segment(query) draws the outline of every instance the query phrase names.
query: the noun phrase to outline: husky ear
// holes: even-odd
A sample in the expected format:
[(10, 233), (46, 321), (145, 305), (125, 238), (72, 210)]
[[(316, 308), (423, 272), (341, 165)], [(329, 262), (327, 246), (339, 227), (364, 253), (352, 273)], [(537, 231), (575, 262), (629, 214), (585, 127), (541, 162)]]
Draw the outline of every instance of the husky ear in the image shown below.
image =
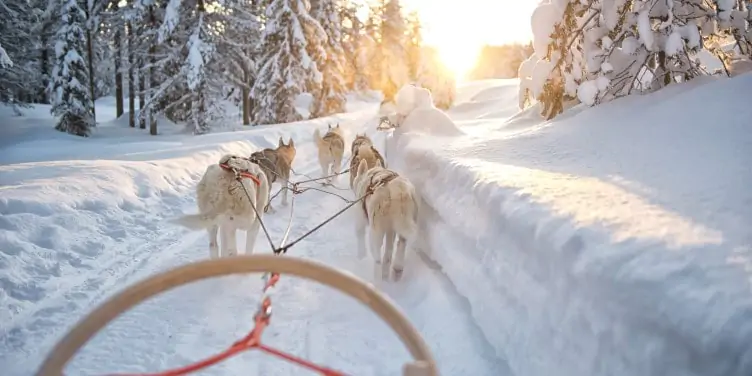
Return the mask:
[(287, 145), (291, 147), (294, 147), (294, 142), (292, 138), (290, 137), (288, 141), (288, 144)]
[(358, 167), (357, 172), (357, 176), (363, 176), (363, 175), (368, 169), (367, 163), (365, 159), (362, 159), (359, 164)]
[(282, 136), (280, 136), (278, 143), (278, 147), (280, 147), (284, 146), (284, 142)]

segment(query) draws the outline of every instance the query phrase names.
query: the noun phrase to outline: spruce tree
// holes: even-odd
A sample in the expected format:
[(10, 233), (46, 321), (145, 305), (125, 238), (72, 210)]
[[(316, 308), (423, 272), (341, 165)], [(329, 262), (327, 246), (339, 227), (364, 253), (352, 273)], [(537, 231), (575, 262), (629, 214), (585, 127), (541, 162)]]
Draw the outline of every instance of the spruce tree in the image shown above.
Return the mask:
[(256, 124), (267, 124), (291, 122), (302, 120), (302, 116), (295, 109), (294, 102), (297, 96), (304, 92), (310, 79), (314, 76), (312, 70), (315, 66), (313, 60), (306, 50), (307, 43), (303, 28), (310, 19), (305, 8), (306, 2), (302, 0), (272, 0), (267, 8), (265, 28), (262, 37), (262, 44), (259, 62), (260, 67), (256, 81), (251, 92), (251, 96), (255, 104), (253, 115), (253, 119)]
[(55, 62), (53, 67), (50, 85), (52, 96), (52, 114), (60, 117), (55, 129), (80, 136), (88, 137), (95, 124), (93, 114), (93, 104), (89, 88), (90, 79), (86, 62), (81, 53), (86, 50), (86, 39), (85, 30), (86, 14), (80, 7), (76, 0), (62, 0), (59, 6), (59, 11), (61, 18), (59, 26), (54, 38)]
[(342, 23), (337, 9), (334, 0), (315, 0), (312, 4), (311, 15), (321, 26), (328, 39), (323, 46), (325, 52), (324, 59), (317, 60), (317, 67), (323, 77), (320, 86), (316, 93), (311, 116), (313, 118), (344, 112), (346, 100), (345, 95), (345, 53), (342, 43)]
[(391, 100), (400, 88), (405, 84), (409, 82), (409, 72), (407, 51), (405, 47), (406, 43), (406, 36), (407, 28), (405, 18), (402, 13), (402, 8), (399, 0), (388, 0), (382, 3), (381, 12), (382, 17), (380, 26), (381, 74), (380, 87), (386, 100)]

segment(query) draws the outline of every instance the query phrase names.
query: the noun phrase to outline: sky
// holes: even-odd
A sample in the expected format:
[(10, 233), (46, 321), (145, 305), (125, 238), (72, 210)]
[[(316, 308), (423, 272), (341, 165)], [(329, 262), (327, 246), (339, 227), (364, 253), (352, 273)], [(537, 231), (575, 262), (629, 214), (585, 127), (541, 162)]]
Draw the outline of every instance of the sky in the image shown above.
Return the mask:
[(482, 46), (486, 44), (498, 45), (518, 42), (526, 43), (532, 39), (530, 18), (539, 0), (400, 0), (407, 11), (416, 10), (424, 26), (423, 35), (425, 44), (437, 47), (442, 59), (456, 75), (462, 75), (471, 69)]

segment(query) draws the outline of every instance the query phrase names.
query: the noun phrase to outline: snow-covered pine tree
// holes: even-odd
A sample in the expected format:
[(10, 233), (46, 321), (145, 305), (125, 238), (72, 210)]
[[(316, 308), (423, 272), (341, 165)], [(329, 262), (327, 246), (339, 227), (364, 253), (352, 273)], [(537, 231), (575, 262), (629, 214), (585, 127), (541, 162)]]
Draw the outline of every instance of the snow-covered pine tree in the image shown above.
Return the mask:
[(407, 28), (406, 23), (399, 0), (382, 0), (381, 9), (380, 40), (379, 48), (381, 56), (380, 83), (379, 87), (382, 91), (386, 100), (392, 100), (397, 91), (405, 84), (409, 82), (409, 75), (407, 51), (405, 47), (406, 43), (406, 36)]
[[(733, 13), (741, 5), (735, 0), (707, 2), (692, 0), (589, 0), (585, 1), (547, 0), (539, 5), (532, 15), (535, 54), (520, 66), (521, 79), (520, 100), (528, 95), (541, 102), (541, 114), (548, 119), (562, 112), (567, 103), (581, 102), (591, 106), (633, 93), (653, 91), (672, 83), (686, 81), (705, 73), (695, 55), (702, 48), (701, 29), (703, 35), (713, 34), (716, 25), (722, 26), (724, 18), (728, 18), (728, 24), (741, 25), (742, 12)], [(736, 21), (732, 22), (733, 14), (737, 15)]]
[(343, 26), (342, 35), (342, 44), (345, 56), (345, 65), (344, 69), (346, 86), (349, 90), (358, 91), (362, 91), (368, 88), (368, 81), (365, 73), (367, 65), (367, 52), (364, 47), (367, 45), (367, 36), (365, 35), (363, 22), (358, 18), (357, 13), (359, 8), (356, 2), (343, 2), (343, 4), (340, 8), (340, 16)]
[(261, 12), (258, 1), (246, 0), (227, 0), (224, 7), (215, 12), (216, 23), (222, 25), (222, 32), (217, 32), (217, 53), (223, 57), (224, 64), (220, 64), (218, 71), (220, 80), (237, 89), (230, 95), (241, 104), (243, 125), (251, 125), (251, 109), (250, 92), (256, 76), (256, 60), (259, 53), (259, 47), (261, 35)]
[(369, 7), (369, 13), (364, 25), (363, 37), (360, 44), (361, 48), (361, 58), (366, 64), (362, 66), (367, 68), (363, 72), (367, 80), (369, 89), (381, 89), (383, 61), (384, 57), (383, 52), (379, 42), (381, 39), (382, 8), (377, 4), (371, 4)]
[(419, 16), (416, 12), (411, 12), (406, 19), (408, 29), (407, 32), (407, 47), (408, 73), (411, 81), (415, 81), (418, 79), (418, 75), (422, 62), (422, 48), (423, 44), (422, 35), (422, 27)]
[(41, 38), (36, 26), (40, 23), (39, 18), (43, 11), (40, 0), (20, 1), (0, 1), (0, 24), (0, 103), (11, 103), (15, 106), (26, 106), (25, 103), (38, 102), (45, 99), (38, 94), (43, 93), (43, 78), (40, 74), (40, 62)]
[(312, 96), (312, 101), (308, 109), (309, 114), (309, 118), (315, 117), (313, 112), (315, 108), (320, 107), (323, 96), (321, 92), (324, 78), (320, 65), (325, 63), (328, 58), (326, 46), (328, 42), (328, 36), (319, 22), (312, 17), (312, 12), (320, 13), (317, 9), (323, 4), (323, 0), (297, 0), (301, 3), (296, 6), (299, 11), (297, 19), (300, 21), (300, 28), (306, 43), (306, 50), (312, 61), (307, 62), (309, 75), (306, 81), (305, 91)]
[(3, 47), (1, 43), (0, 46), (0, 68), (12, 67), (13, 63), (6, 51)]
[(302, 29), (306, 22), (313, 21), (307, 13), (305, 0), (272, 0), (266, 9), (266, 20), (262, 38), (262, 46), (259, 61), (260, 66), (256, 81), (251, 92), (251, 97), (254, 102), (253, 119), (256, 124), (267, 124), (291, 122), (303, 119), (294, 106), (295, 100), (299, 94), (303, 93), (314, 74), (315, 67), (312, 59), (306, 50), (307, 41)]
[(316, 90), (311, 112), (311, 118), (315, 118), (343, 112), (345, 111), (345, 93), (346, 89), (345, 78), (345, 53), (342, 43), (342, 23), (334, 0), (312, 0), (310, 15), (319, 24), (328, 40), (320, 46), (324, 49), (325, 55), (316, 55), (317, 60), (316, 65), (323, 78), (317, 91)]
[(52, 114), (60, 117), (55, 129), (80, 136), (89, 137), (91, 128), (95, 126), (93, 115), (93, 102), (90, 96), (88, 69), (82, 54), (86, 49), (86, 41), (85, 28), (86, 16), (85, 12), (79, 5), (76, 0), (61, 0), (58, 5), (61, 18), (54, 39), (55, 60), (49, 89), (52, 93)]

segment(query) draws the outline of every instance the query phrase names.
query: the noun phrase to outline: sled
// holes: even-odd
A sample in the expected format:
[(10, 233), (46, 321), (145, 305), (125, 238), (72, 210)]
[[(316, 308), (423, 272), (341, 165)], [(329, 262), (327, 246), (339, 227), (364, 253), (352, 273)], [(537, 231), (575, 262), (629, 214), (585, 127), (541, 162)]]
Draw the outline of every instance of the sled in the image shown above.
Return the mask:
[(407, 348), (414, 361), (404, 365), (401, 372), (405, 376), (439, 376), (434, 359), (424, 339), (397, 306), (387, 297), (363, 281), (352, 275), (318, 262), (294, 257), (271, 254), (255, 254), (200, 261), (181, 266), (161, 273), (130, 286), (103, 303), (76, 324), (54, 347), (42, 364), (36, 376), (61, 376), (65, 366), (81, 348), (103, 328), (119, 315), (150, 298), (164, 292), (189, 283), (216, 277), (237, 274), (264, 273), (265, 279), (264, 294), (255, 319), (256, 326), (249, 334), (222, 353), (179, 369), (139, 375), (184, 375), (206, 368), (244, 351), (256, 349), (281, 358), (323, 375), (337, 376), (346, 374), (304, 360), (262, 344), (261, 336), (271, 317), (271, 299), (267, 294), (267, 290), (273, 288), (280, 275), (287, 274), (315, 281), (336, 289), (363, 303), (388, 324)]

